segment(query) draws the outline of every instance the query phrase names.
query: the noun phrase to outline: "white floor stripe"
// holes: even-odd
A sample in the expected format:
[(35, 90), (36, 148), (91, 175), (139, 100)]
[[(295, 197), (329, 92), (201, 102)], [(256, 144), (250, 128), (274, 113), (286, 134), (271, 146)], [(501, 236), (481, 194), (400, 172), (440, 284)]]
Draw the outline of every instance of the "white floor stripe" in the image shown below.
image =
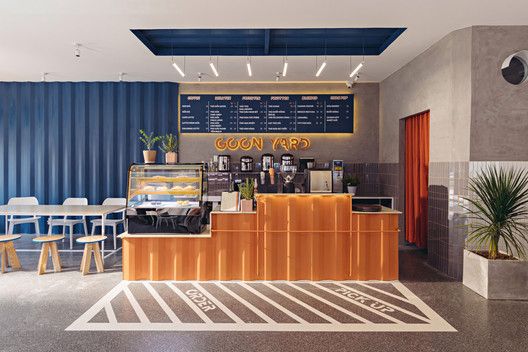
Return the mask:
[(445, 331), (457, 331), (449, 323), (442, 318), (433, 310), (428, 306), (405, 286), (399, 282), (393, 284), (407, 299), (412, 300), (414, 305), (431, 320), (431, 325), (437, 326), (440, 329), (445, 329)]
[(262, 284), (280, 294), (286, 297), (292, 301), (300, 305), (311, 312), (323, 319), (328, 321), (329, 323), (336, 324), (341, 324), (340, 322), (320, 311), (314, 308), (293, 296), (292, 296), (286, 292), (274, 286), (269, 283), (262, 283)]
[(306, 324), (310, 324), (307, 321), (296, 314), (288, 310), (279, 303), (278, 303), (261, 293), (250, 286), (244, 283), (240, 283), (240, 285), (254, 294), (265, 301), (273, 306), (280, 311), (287, 315), (298, 323), (298, 322)]
[(404, 323), (404, 322), (400, 320), (390, 316), (382, 312), (356, 301), (355, 300), (348, 297), (340, 294), (317, 283), (314, 283), (314, 286), (327, 292), (346, 301), (351, 303), (363, 309), (380, 316), (386, 319), (395, 323)]
[(127, 285), (129, 282), (122, 281), (103, 297), (72, 324), (65, 330), (85, 330), (81, 328), (85, 327), (91, 319), (100, 311), (104, 308), (107, 303), (112, 301), (117, 295), (123, 291), (123, 287)]
[(202, 310), (198, 308), (194, 302), (193, 302), (181, 291), (172, 283), (168, 282), (167, 286), (181, 298), (205, 323), (213, 323), (213, 322)]
[(381, 303), (385, 305), (417, 319), (425, 322), (429, 324), (430, 320), (413, 312), (411, 312), (406, 309), (399, 307), (396, 305), (387, 302), (383, 300), (370, 295), (363, 292), (359, 290), (344, 285), (340, 283), (332, 283), (334, 284), (345, 289), (348, 289), (373, 300)]
[[(152, 310), (148, 300), (144, 294), (135, 296), (128, 286), (131, 282), (123, 281), (97, 302), (65, 330), (72, 331), (220, 331), (231, 331), (322, 332), (452, 332), (456, 330), (401, 283), (397, 282), (384, 282), (399, 291), (404, 299), (400, 300), (415, 307), (429, 319), (416, 324), (399, 321), (391, 323), (372, 323), (358, 314), (367, 313), (368, 309), (362, 310), (357, 314), (320, 296), (321, 291), (314, 293), (294, 284), (302, 283), (281, 281), (295, 292), (291, 292), (284, 287), (276, 287), (274, 282), (258, 282), (276, 293), (327, 321), (323, 323), (308, 323), (297, 314), (287, 309), (275, 295), (268, 297), (259, 285), (248, 285), (248, 282), (233, 281), (229, 282), (251, 293), (297, 321), (299, 323), (278, 323), (271, 319), (271, 306), (258, 308), (236, 293), (235, 287), (223, 282), (209, 282), (228, 296), (217, 298), (209, 292), (203, 282), (189, 281), (176, 283), (191, 285), (194, 294), (202, 293), (210, 301), (208, 305), (213, 305), (232, 319), (231, 323), (215, 323), (204, 312), (190, 295), (173, 282), (163, 282), (191, 309), (204, 321), (199, 323), (182, 323), (178, 316), (178, 311), (173, 311), (157, 290), (157, 286), (153, 285), (148, 281), (135, 282), (145, 287), (169, 318), (171, 322), (159, 323), (150, 322), (146, 314)], [(140, 319), (140, 323), (118, 322), (112, 301), (121, 293), (128, 299), (133, 310)], [(381, 305), (383, 301), (376, 298), (369, 298), (365, 293), (342, 284), (347, 282), (326, 281), (322, 282), (302, 281), (324, 292), (328, 292), (347, 301), (351, 299), (321, 285), (331, 283), (364, 296), (366, 303), (373, 299)], [(265, 322), (252, 322), (246, 323), (235, 313), (225, 306), (226, 299), (233, 300), (230, 304), (237, 304), (251, 310)], [(331, 307), (355, 319), (354, 322), (342, 323), (320, 311), (320, 304)], [(109, 321), (102, 323), (89, 322), (104, 310)], [(318, 302), (310, 304), (298, 298), (297, 293), (309, 296)], [(369, 283), (349, 281), (370, 288)], [(386, 306), (401, 309), (397, 303)], [(387, 294), (381, 285), (378, 289), (380, 293)]]
[(354, 282), (359, 285), (367, 288), (381, 293), (387, 296), (397, 299), (401, 301), (412, 305), (412, 302), (402, 297), (396, 295), (392, 293), (384, 291), (378, 288), (372, 286), (368, 284), (360, 282)]
[(117, 323), (117, 319), (114, 311), (110, 301), (105, 304), (105, 309), (104, 307), (109, 323), (111, 324), (115, 324)]
[(354, 313), (349, 311), (342, 307), (328, 300), (324, 299), (324, 298), (314, 294), (311, 292), (301, 287), (294, 285), (291, 283), (287, 282), (286, 284), (295, 289), (302, 292), (307, 295), (322, 302), (323, 303), (332, 307), (340, 311), (345, 314), (350, 316), (357, 320), (361, 321), (362, 323), (369, 324), (373, 324), (370, 321)]
[(163, 310), (165, 313), (173, 323), (177, 323), (181, 322), (181, 321), (172, 310), (159, 294), (152, 286), (150, 283), (145, 283), (143, 284), (157, 302)]
[(220, 301), (215, 297), (200, 284), (198, 283), (197, 283), (193, 285), (198, 288), (200, 291), (204, 291), (207, 293), (207, 297), (226, 314), (234, 321), (237, 323), (242, 324), (245, 322), (233, 312), (229, 309)]
[(249, 309), (252, 311), (269, 324), (275, 324), (275, 321), (272, 319), (258, 308), (237, 294), (228, 287), (219, 282), (217, 287), (221, 287), (224, 291), (225, 292), (230, 295), (243, 304)]
[(139, 304), (133, 295), (128, 287), (129, 286), (124, 286), (123, 289), (124, 292), (135, 312), (139, 319), (141, 323), (149, 323), (149, 319), (148, 318)]

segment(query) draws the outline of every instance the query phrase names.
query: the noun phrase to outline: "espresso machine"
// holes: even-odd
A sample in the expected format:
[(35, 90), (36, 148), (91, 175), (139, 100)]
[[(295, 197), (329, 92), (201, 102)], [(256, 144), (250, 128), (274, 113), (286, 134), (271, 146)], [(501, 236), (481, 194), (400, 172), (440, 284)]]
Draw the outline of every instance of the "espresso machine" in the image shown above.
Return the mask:
[(344, 165), (343, 160), (333, 160), (332, 163), (332, 186), (333, 193), (343, 193), (343, 183), (344, 169)]
[(267, 154), (263, 154), (261, 158), (262, 170), (263, 171), (267, 172), (271, 168), (273, 168), (274, 162), (274, 157), (272, 154), (266, 153)]
[(242, 156), (240, 159), (240, 171), (243, 172), (252, 172), (253, 170), (253, 158), (250, 156)]
[(228, 155), (219, 155), (218, 158), (218, 171), (221, 172), (229, 172), (230, 170), (230, 156)]
[(294, 164), (294, 156), (291, 154), (284, 154), (282, 155), (281, 156), (281, 168), (280, 166), (281, 171), (286, 172), (296, 172), (296, 167)]

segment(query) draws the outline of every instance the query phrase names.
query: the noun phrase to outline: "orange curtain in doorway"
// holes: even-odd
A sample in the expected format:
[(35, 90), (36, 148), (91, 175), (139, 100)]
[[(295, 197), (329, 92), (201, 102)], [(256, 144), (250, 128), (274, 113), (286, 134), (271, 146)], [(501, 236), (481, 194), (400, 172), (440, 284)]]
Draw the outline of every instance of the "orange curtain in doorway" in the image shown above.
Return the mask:
[(409, 117), (405, 119), (405, 217), (406, 239), (409, 243), (413, 243), (420, 248), (427, 248), (428, 183), (429, 157), (429, 129), (429, 110)]

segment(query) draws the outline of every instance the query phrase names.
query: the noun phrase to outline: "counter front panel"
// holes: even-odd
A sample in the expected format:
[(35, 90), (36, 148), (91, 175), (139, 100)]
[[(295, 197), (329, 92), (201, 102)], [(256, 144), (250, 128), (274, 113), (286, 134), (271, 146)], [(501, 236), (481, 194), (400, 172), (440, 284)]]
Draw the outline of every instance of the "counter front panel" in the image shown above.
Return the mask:
[(398, 212), (360, 213), (351, 211), (351, 196), (346, 194), (304, 195), (259, 194), (257, 198), (257, 211), (253, 213), (229, 213), (211, 212), (211, 238), (136, 238), (132, 235), (123, 237), (124, 262), (124, 278), (128, 280), (343, 280), (398, 280)]

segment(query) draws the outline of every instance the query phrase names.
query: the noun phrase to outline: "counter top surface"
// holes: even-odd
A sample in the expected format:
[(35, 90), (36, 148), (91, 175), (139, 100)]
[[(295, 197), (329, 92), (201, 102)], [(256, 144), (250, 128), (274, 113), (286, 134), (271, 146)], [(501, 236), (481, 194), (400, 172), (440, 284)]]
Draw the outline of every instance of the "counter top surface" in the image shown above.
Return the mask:
[(321, 197), (321, 196), (328, 197), (336, 196), (341, 197), (352, 197), (352, 195), (347, 193), (259, 193), (255, 195), (257, 197), (276, 196), (280, 196), (291, 197), (293, 196), (308, 197), (312, 196)]
[(359, 211), (352, 211), (353, 214), (401, 214), (403, 213), (397, 210), (382, 206), (382, 210), (378, 212)]
[(200, 234), (192, 234), (176, 233), (172, 234), (170, 233), (160, 233), (130, 234), (126, 232), (121, 233), (118, 237), (122, 239), (139, 238), (211, 238), (211, 233), (209, 225), (204, 232)]

